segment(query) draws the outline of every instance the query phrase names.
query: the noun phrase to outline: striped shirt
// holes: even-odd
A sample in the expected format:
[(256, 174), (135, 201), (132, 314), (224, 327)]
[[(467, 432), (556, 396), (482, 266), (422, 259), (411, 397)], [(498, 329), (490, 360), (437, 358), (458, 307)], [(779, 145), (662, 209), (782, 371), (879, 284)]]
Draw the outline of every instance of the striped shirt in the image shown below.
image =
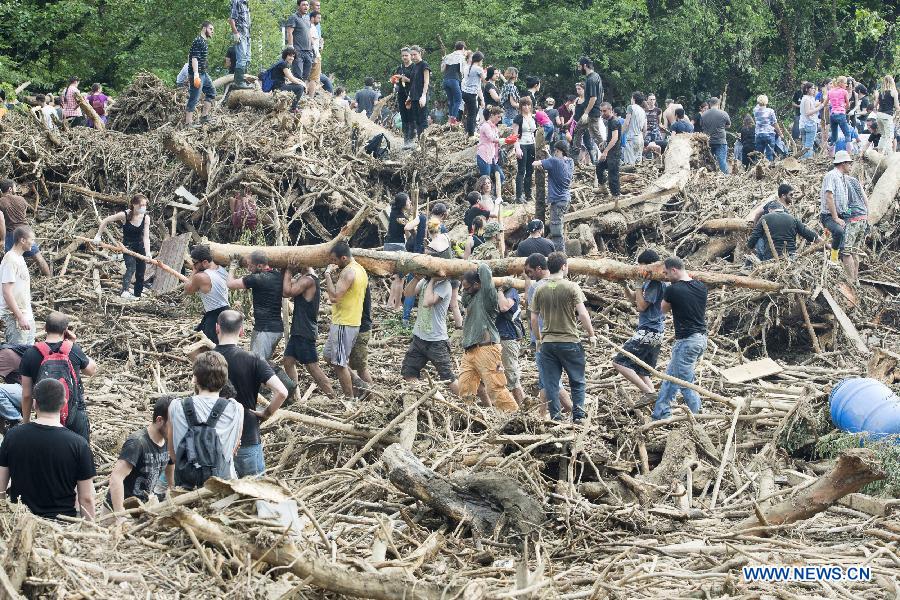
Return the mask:
[[(202, 36), (198, 36), (193, 42), (190, 48), (188, 60), (190, 75), (199, 75), (207, 73), (208, 65), (208, 54), (209, 50), (208, 41)], [(193, 72), (193, 58), (197, 58), (198, 73)]]
[(231, 0), (231, 8), (230, 19), (234, 20), (236, 29), (241, 33), (245, 34), (249, 34), (251, 23), (250, 11), (249, 9), (248, 0)]

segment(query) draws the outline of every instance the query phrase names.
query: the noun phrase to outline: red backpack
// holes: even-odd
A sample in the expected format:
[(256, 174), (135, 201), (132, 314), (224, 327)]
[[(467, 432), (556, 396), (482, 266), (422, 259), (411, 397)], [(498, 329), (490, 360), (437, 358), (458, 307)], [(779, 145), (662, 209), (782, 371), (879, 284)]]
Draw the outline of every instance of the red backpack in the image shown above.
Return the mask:
[(39, 367), (37, 376), (34, 383), (50, 378), (59, 381), (64, 387), (66, 400), (60, 412), (61, 425), (68, 426), (72, 420), (80, 398), (80, 389), (76, 373), (69, 356), (74, 344), (71, 340), (64, 340), (57, 351), (53, 352), (47, 342), (39, 342), (34, 345), (42, 356), (42, 361)]

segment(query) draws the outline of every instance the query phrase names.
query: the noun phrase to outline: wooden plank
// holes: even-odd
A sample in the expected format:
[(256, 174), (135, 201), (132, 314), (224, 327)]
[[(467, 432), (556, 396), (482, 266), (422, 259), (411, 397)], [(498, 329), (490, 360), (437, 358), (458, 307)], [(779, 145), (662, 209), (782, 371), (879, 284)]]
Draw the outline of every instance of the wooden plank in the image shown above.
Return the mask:
[(171, 201), (166, 204), (166, 206), (184, 210), (194, 212), (200, 207), (192, 205), (181, 203), (175, 201)]
[[(184, 258), (190, 239), (190, 233), (185, 233), (180, 235), (168, 238), (163, 241), (161, 245), (160, 250), (156, 258), (164, 264), (180, 272), (184, 262)], [(176, 289), (181, 283), (176, 277), (164, 271), (154, 269), (155, 275), (152, 286), (153, 291), (157, 293), (165, 293)]]
[(200, 200), (183, 186), (179, 186), (175, 191), (175, 195), (180, 197), (193, 206), (199, 205)]
[(835, 300), (828, 290), (823, 289), (821, 293), (826, 300), (846, 335), (854, 342), (858, 350), (867, 354), (870, 352), (854, 325), (845, 312)]
[(767, 358), (750, 362), (727, 369), (721, 370), (721, 375), (725, 378), (728, 383), (737, 384), (777, 374), (783, 371), (783, 367), (770, 358)]

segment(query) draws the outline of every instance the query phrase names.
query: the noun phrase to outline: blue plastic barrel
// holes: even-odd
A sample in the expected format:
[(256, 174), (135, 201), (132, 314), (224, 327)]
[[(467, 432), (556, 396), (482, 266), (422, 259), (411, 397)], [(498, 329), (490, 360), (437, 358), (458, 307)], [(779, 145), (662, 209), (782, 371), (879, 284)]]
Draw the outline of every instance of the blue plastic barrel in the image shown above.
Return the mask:
[(841, 430), (853, 433), (868, 433), (876, 438), (894, 434), (900, 434), (900, 398), (889, 388), (880, 381), (869, 378), (852, 378), (843, 380), (833, 388), (829, 397), (831, 418), (835, 426)]

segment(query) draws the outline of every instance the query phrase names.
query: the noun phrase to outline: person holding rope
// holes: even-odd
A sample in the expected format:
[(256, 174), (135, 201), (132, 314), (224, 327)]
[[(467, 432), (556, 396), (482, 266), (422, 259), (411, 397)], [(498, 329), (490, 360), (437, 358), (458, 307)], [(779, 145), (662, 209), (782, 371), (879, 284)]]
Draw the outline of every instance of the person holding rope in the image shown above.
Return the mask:
[[(129, 209), (111, 215), (102, 220), (93, 240), (95, 244), (100, 244), (102, 234), (111, 222), (122, 222), (123, 247), (150, 258), (149, 226), (150, 221), (146, 215), (148, 200), (143, 194), (136, 194), (131, 198)], [(146, 262), (128, 254), (123, 254), (126, 268), (122, 281), (121, 297), (127, 300), (132, 300), (140, 298), (144, 288), (144, 281), (146, 269)], [(127, 289), (134, 276), (134, 290), (133, 294)]]

